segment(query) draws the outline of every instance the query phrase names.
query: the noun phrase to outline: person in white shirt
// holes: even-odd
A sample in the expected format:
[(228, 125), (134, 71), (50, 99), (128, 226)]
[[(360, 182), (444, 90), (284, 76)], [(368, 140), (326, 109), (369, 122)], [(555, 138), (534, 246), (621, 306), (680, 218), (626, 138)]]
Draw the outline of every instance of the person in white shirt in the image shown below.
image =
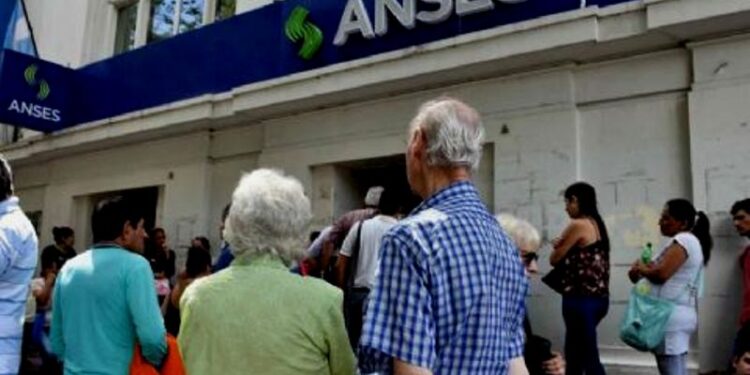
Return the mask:
[(665, 328), (664, 342), (654, 351), (660, 375), (684, 375), (688, 373), (687, 361), (690, 339), (697, 328), (698, 322), (696, 300), (699, 296), (701, 273), (708, 263), (713, 245), (713, 241), (710, 232), (710, 223), (705, 213), (696, 211), (692, 203), (684, 199), (675, 199), (667, 202), (663, 210), (659, 223), (661, 233), (669, 239), (654, 260), (646, 263), (641, 260), (636, 261), (629, 272), (630, 279), (635, 283), (644, 278), (649, 281), (651, 296), (673, 302), (675, 307)]
[(13, 178), (10, 166), (4, 157), (0, 156), (0, 374), (13, 375), (19, 372), (25, 308), (32, 277), (37, 265), (37, 257), (38, 241), (34, 227), (23, 212), (19, 204), (19, 198), (14, 195)]
[(398, 201), (398, 195), (396, 189), (386, 188), (382, 193), (378, 207), (378, 213), (372, 218), (355, 223), (349, 231), (343, 243), (336, 266), (337, 276), (337, 285), (344, 290), (345, 297), (344, 306), (344, 313), (350, 340), (352, 347), (356, 348), (361, 331), (367, 298), (374, 285), (379, 262), (379, 251), (382, 238), (398, 221), (397, 217), (401, 207)]

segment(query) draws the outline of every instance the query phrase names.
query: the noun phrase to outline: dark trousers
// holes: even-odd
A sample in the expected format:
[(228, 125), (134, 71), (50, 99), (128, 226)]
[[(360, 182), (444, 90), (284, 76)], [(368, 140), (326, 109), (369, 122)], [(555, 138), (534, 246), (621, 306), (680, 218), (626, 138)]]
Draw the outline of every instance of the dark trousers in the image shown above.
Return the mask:
[(604, 375), (605, 371), (600, 361), (597, 340), (597, 326), (607, 313), (609, 305), (609, 299), (600, 297), (570, 296), (563, 296), (563, 316), (566, 327), (565, 348), (565, 357), (567, 364), (566, 375)]
[(367, 300), (370, 291), (366, 288), (352, 288), (345, 293), (344, 310), (344, 315), (347, 331), (352, 349), (356, 352), (362, 329)]

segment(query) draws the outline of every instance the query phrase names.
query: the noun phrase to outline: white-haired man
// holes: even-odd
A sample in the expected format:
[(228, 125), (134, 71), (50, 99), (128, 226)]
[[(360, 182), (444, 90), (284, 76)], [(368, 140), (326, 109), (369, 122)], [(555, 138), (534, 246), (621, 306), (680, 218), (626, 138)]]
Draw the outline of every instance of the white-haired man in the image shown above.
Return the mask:
[(22, 324), (25, 313), (25, 307), (31, 280), (37, 264), (37, 247), (38, 241), (34, 228), (19, 206), (19, 199), (14, 195), (12, 171), (8, 163), (4, 158), (0, 157), (0, 286), (0, 343), (0, 374), (17, 374), (19, 370), (23, 328)]
[(451, 374), (494, 375), (508, 373), (510, 360), (523, 356), (524, 339), (523, 326), (527, 285), (524, 269), (513, 243), (503, 232), (494, 217), (486, 208), (470, 180), (471, 172), (478, 167), (482, 149), (483, 129), (479, 114), (471, 107), (455, 99), (443, 98), (423, 104), (410, 126), (410, 139), (406, 155), (408, 180), (412, 190), (424, 199), (409, 217), (392, 228), (382, 239), (380, 268), (368, 306), (360, 347), (360, 361), (363, 372), (381, 371), (398, 374)]
[(302, 277), (289, 272), (288, 265), (304, 256), (304, 239), (311, 215), (310, 204), (299, 181), (275, 171), (261, 168), (243, 177), (234, 192), (230, 210), (225, 225), (225, 237), (236, 258), (227, 269), (212, 276), (197, 280), (186, 289), (180, 303), (182, 321), (179, 342), (187, 373), (233, 375), (255, 374), (274, 375), (288, 374), (311, 375), (316, 374), (349, 375), (355, 372), (355, 359), (348, 341), (342, 312), (343, 296), (340, 290), (318, 279)]

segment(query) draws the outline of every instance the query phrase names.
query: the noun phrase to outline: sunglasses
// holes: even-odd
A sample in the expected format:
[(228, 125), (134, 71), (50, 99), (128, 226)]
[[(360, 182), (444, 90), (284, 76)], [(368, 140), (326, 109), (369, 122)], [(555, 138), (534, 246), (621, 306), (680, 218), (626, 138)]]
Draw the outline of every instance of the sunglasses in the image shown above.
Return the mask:
[(530, 264), (533, 262), (538, 260), (539, 259), (539, 255), (535, 252), (530, 252), (522, 255), (522, 257), (524, 261), (526, 264)]

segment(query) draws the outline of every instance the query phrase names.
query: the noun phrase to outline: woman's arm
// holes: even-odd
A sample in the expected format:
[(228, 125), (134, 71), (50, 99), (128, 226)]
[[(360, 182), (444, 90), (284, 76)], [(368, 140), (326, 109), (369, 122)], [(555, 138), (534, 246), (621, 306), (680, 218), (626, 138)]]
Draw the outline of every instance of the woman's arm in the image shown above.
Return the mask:
[(554, 249), (550, 257), (550, 265), (555, 266), (563, 259), (570, 249), (580, 242), (583, 237), (584, 229), (583, 223), (579, 220), (574, 220), (569, 223), (559, 238), (553, 241), (553, 245)]
[(55, 284), (56, 278), (56, 273), (49, 272), (45, 278), (44, 287), (39, 290), (33, 292), (38, 307), (47, 307), (51, 298), (52, 292)]
[(686, 261), (688, 257), (687, 252), (681, 245), (674, 241), (665, 251), (658, 262), (645, 265), (639, 262), (638, 267), (638, 273), (643, 277), (656, 284), (662, 284), (669, 280), (679, 269)]
[(180, 304), (180, 300), (186, 288), (191, 284), (194, 279), (188, 277), (186, 273), (182, 272), (178, 277), (177, 282), (168, 299), (169, 299), (172, 304), (175, 308), (179, 309)]

